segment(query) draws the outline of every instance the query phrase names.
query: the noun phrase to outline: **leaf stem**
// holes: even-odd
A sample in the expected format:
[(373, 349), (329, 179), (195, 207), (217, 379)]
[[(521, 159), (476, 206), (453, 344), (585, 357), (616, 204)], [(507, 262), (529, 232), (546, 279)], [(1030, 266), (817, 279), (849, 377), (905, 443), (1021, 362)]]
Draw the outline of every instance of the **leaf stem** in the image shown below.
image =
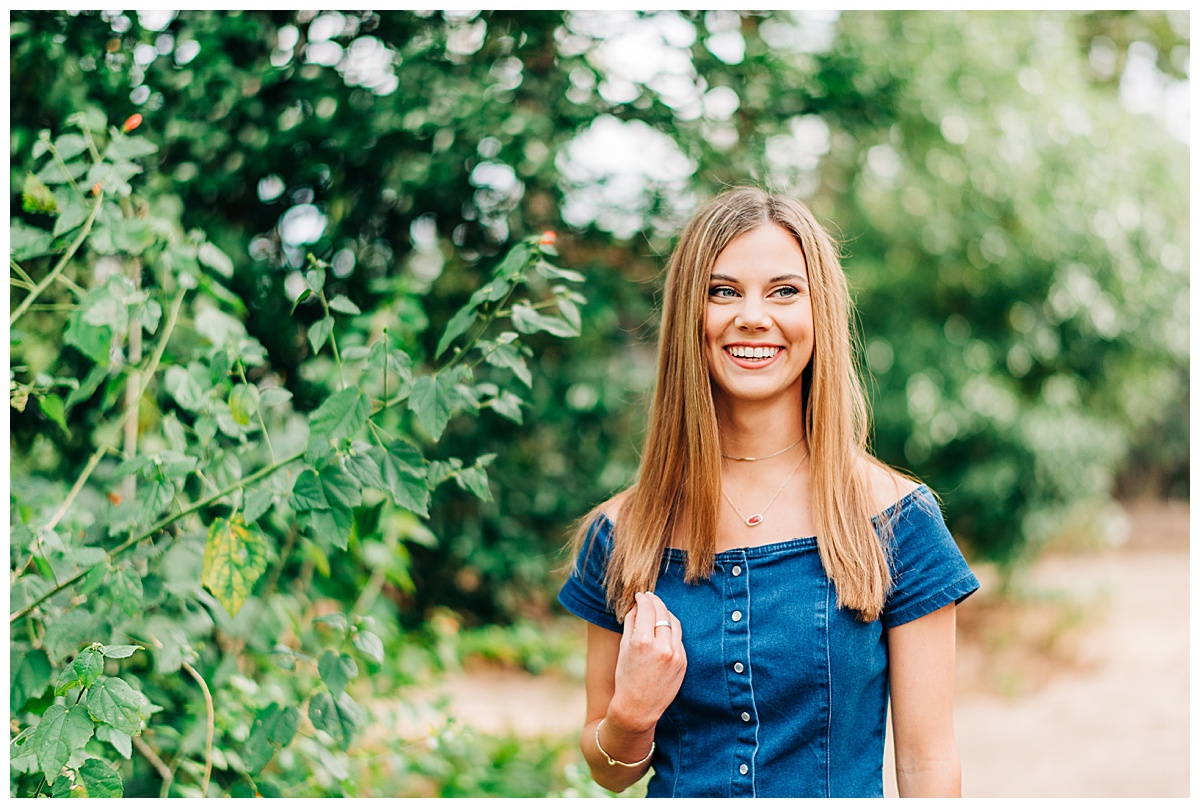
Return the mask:
[(132, 735), (132, 741), (134, 746), (149, 762), (163, 780), (163, 786), (160, 792), (160, 797), (165, 797), (169, 791), (174, 775), (172, 771), (162, 760), (158, 755), (145, 741), (140, 735)]
[(10, 328), (19, 319), (45, 289), (50, 284), (61, 274), (88, 235), (103, 201), (104, 193), (102, 190), (97, 196), (90, 213), (79, 233), (66, 252), (51, 271), (21, 303), (16, 310), (10, 317)]
[(204, 679), (191, 665), (185, 661), (180, 664), (199, 684), (205, 699), (207, 714), (207, 729), (205, 759), (205, 769), (201, 787), (201, 797), (207, 796), (207, 790), (211, 779), (212, 767), (213, 742), (215, 727), (215, 714), (213, 700), (209, 689)]
[[(264, 440), (267, 446), (273, 463), (277, 461), (262, 412), (261, 404), (256, 410), (256, 414), (263, 432)], [(249, 385), (241, 359), (236, 359), (239, 376), (243, 384)]]
[(145, 379), (136, 396), (132, 397), (132, 403), (127, 405), (112, 434), (95, 451), (59, 509), (45, 527), (50, 530), (60, 521), (67, 512), (93, 471), (105, 454), (112, 449), (116, 440), (120, 435), (126, 421), (137, 414), (138, 404), (151, 380), (177, 322), (180, 308), (187, 290), (182, 288), (172, 302), (167, 323), (155, 352), (145, 372)]

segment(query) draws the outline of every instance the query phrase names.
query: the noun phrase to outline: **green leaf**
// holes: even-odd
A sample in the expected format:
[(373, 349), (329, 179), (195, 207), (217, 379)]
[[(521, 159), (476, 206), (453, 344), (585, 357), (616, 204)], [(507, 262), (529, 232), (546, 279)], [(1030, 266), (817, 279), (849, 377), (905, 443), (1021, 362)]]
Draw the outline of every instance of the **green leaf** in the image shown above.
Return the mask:
[(233, 418), (238, 423), (244, 426), (249, 424), (252, 417), (257, 413), (260, 402), (259, 392), (256, 386), (251, 384), (237, 384), (231, 392), (228, 401)]
[(298, 728), (300, 715), (298, 710), (293, 706), (282, 707), (278, 704), (272, 703), (257, 713), (244, 749), (244, 757), (251, 773), (257, 773), (269, 763), (279, 749), (289, 744), (294, 737)]
[(67, 117), (66, 122), (68, 124), (93, 133), (100, 133), (104, 131), (107, 124), (107, 120), (104, 114), (95, 106), (88, 107)]
[(471, 302), (467, 302), (450, 320), (437, 346), (435, 353), (435, 358), (440, 357), (454, 340), (468, 330), (477, 318), (477, 307)]
[(267, 388), (261, 391), (260, 406), (264, 408), (273, 407), (291, 399), (292, 395), (290, 391), (280, 388)]
[(40, 697), (50, 684), (52, 669), (48, 656), (44, 650), (34, 649), (22, 653), (15, 645), (10, 645), (10, 712), (14, 714), (19, 713), (30, 700)]
[(64, 134), (57, 139), (54, 143), (55, 149), (58, 153), (58, 157), (65, 162), (83, 153), (87, 148), (86, 140), (82, 136), (75, 134)]
[(578, 336), (579, 332), (568, 323), (560, 318), (544, 315), (534, 309), (527, 303), (522, 302), (513, 306), (511, 318), (514, 328), (523, 333), (533, 333), (544, 331), (556, 336), (566, 338)]
[(328, 510), (330, 506), (325, 496), (323, 487), (314, 469), (307, 469), (299, 475), (294, 485), (291, 496), (291, 505), (294, 510), (301, 511)]
[(136, 615), (144, 607), (143, 598), (144, 594), (142, 579), (139, 573), (128, 564), (123, 564), (114, 570), (110, 582), (108, 594), (114, 606), (127, 615)]
[(323, 290), (326, 280), (326, 271), (322, 268), (318, 266), (308, 270), (305, 274), (306, 281), (310, 289), (314, 292), (319, 293)]
[(305, 457), (311, 462), (328, 454), (335, 442), (352, 437), (363, 427), (370, 414), (370, 405), (368, 397), (358, 390), (349, 388), (337, 392), (328, 399), (309, 416), (310, 425), (309, 440)]
[(521, 410), (522, 400), (514, 394), (508, 391), (503, 391), (500, 395), (487, 403), (499, 414), (519, 424), (523, 423), (523, 415)]
[(459, 473), (456, 479), (460, 487), (473, 494), (486, 503), (492, 500), (492, 495), (488, 483), (488, 477), (486, 472), (483, 468), (476, 466), (464, 469)]
[(246, 491), (244, 497), (243, 515), (246, 523), (251, 524), (255, 522), (274, 505), (274, 491), (267, 483), (263, 482)]
[(114, 659), (122, 659), (130, 657), (134, 653), (139, 650), (145, 650), (144, 646), (136, 645), (101, 645), (99, 651), (105, 658)]
[(198, 246), (197, 253), (197, 258), (199, 262), (226, 278), (232, 278), (234, 270), (233, 260), (215, 245), (206, 241)]
[(94, 732), (94, 724), (87, 711), (77, 706), (66, 708), (59, 704), (54, 704), (47, 709), (29, 741), (28, 746), (37, 759), (38, 767), (48, 782), (53, 782), (73, 753), (83, 748)]
[(450, 373), (443, 376), (435, 375), (423, 376), (415, 382), (408, 402), (410, 408), (416, 415), (418, 421), (434, 441), (439, 439), (450, 419), (455, 405), (461, 403), (461, 396), (455, 388), (457, 381)]
[(85, 321), (85, 309), (81, 307), (73, 311), (68, 319), (68, 326), (63, 338), (67, 343), (79, 349), (82, 353), (90, 358), (98, 365), (105, 367), (109, 365), (111, 346), (114, 332), (112, 327), (92, 325)]
[(494, 277), (508, 279), (514, 279), (522, 273), (531, 256), (530, 246), (522, 241), (514, 246), (494, 272)]
[(167, 369), (165, 377), (165, 386), (167, 391), (181, 407), (190, 411), (196, 411), (204, 405), (205, 394), (200, 382), (190, 370), (177, 366), (172, 366)]
[(314, 354), (318, 353), (329, 337), (332, 332), (335, 322), (332, 316), (327, 316), (309, 325), (308, 334), (308, 339), (312, 347)]
[(415, 448), (403, 441), (395, 441), (383, 449), (372, 449), (372, 455), (379, 465), (386, 489), (391, 494), (396, 505), (424, 517), (428, 517), (428, 506), (430, 498), (430, 492), (426, 482), (427, 476), (425, 460)]
[(131, 759), (132, 749), (131, 735), (121, 731), (107, 724), (96, 725), (95, 736), (98, 741), (109, 743), (121, 756), (127, 760)]
[(229, 520), (218, 518), (210, 528), (203, 556), (202, 582), (232, 616), (236, 616), (251, 593), (254, 585), (267, 567), (267, 544), (262, 535), (247, 528), (239, 515)]
[(158, 150), (158, 146), (145, 137), (133, 135), (127, 135), (119, 132), (114, 134), (104, 154), (105, 158), (114, 161), (126, 161), (155, 154)]
[(333, 695), (326, 691), (320, 691), (312, 697), (309, 703), (308, 714), (313, 726), (328, 733), (342, 749), (347, 749), (354, 735), (365, 719), (365, 715), (361, 707), (347, 694), (343, 692), (335, 699)]
[(586, 280), (585, 276), (573, 270), (564, 269), (550, 264), (545, 261), (539, 261), (536, 266), (536, 270), (544, 277), (551, 279), (561, 279), (577, 283), (581, 283)]
[(67, 426), (65, 418), (65, 408), (62, 400), (58, 395), (49, 394), (38, 398), (39, 407), (43, 413), (51, 420), (59, 426), (68, 437), (70, 436), (70, 431)]
[(323, 683), (335, 696), (343, 693), (350, 681), (358, 675), (358, 669), (357, 664), (353, 658), (346, 654), (340, 654), (331, 650), (326, 650), (318, 663), (318, 671)]
[(493, 366), (510, 369), (528, 388), (532, 388), (532, 377), (524, 358), (520, 354), (517, 345), (509, 343), (497, 345), (494, 349), (485, 354), (485, 361)]
[(384, 659), (384, 651), (382, 640), (374, 633), (367, 631), (359, 631), (354, 634), (353, 639), (353, 644), (356, 649), (366, 657), (372, 660), (378, 664), (382, 664)]
[(22, 188), (22, 207), (27, 213), (54, 214), (58, 212), (58, 203), (53, 193), (47, 185), (32, 174), (27, 174)]
[(143, 523), (155, 522), (159, 515), (171, 507), (176, 491), (174, 482), (156, 477), (137, 489), (137, 501), (139, 509), (139, 520)]
[(346, 456), (344, 460), (345, 471), (363, 487), (386, 491), (389, 487), (383, 477), (380, 466), (375, 456), (368, 452), (359, 452), (355, 454)]
[(581, 315), (577, 304), (568, 298), (564, 297), (559, 300), (558, 305), (559, 311), (562, 315), (564, 320), (578, 333), (582, 327)]
[(85, 689), (91, 687), (103, 672), (104, 668), (104, 655), (99, 651), (92, 648), (86, 648), (78, 655), (72, 663), (72, 669), (78, 679), (80, 686)]
[(46, 184), (63, 184), (82, 176), (88, 169), (88, 164), (82, 161), (61, 164), (57, 161), (51, 161), (37, 173), (36, 178)]
[(131, 687), (127, 682), (117, 677), (108, 677), (99, 681), (90, 688), (86, 699), (87, 711), (95, 721), (107, 723), (119, 730), (134, 735), (140, 733), (143, 720), (149, 715), (149, 704), (145, 696)]
[(328, 304), (330, 309), (337, 312), (350, 315), (357, 315), (362, 313), (359, 307), (343, 295), (337, 295)]
[(107, 375), (105, 368), (98, 366), (93, 366), (79, 386), (69, 394), (64, 405), (66, 411), (70, 412), (75, 405), (87, 400), (93, 395)]
[(34, 227), (17, 218), (11, 218), (9, 232), (10, 255), (12, 259), (19, 262), (28, 259), (50, 254), (56, 251), (54, 245), (55, 240), (51, 233), (40, 228)]
[(121, 798), (123, 794), (123, 782), (120, 774), (104, 761), (96, 758), (88, 758), (79, 769), (76, 784), (76, 788), (82, 787), (85, 796), (89, 798)]
[(76, 194), (65, 203), (60, 214), (56, 220), (52, 232), (55, 237), (68, 233), (84, 223), (90, 213), (90, 207), (83, 202)]

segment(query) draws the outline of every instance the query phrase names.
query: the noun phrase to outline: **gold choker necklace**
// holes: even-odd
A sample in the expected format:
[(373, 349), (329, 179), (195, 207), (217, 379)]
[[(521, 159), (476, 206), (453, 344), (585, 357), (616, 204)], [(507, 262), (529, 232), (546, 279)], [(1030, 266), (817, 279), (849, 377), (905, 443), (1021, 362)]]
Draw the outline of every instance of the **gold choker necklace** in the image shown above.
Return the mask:
[(772, 458), (781, 455), (797, 445), (804, 439), (803, 435), (792, 444), (772, 454), (760, 457), (738, 457), (722, 454), (722, 458), (738, 461), (755, 461)]

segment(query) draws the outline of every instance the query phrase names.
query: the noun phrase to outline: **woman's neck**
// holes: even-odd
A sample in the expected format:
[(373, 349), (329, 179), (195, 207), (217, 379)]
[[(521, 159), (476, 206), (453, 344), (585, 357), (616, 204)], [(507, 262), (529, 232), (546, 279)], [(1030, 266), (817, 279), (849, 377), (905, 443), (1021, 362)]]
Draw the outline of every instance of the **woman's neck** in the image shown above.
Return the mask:
[(717, 402), (717, 418), (722, 454), (727, 456), (761, 458), (781, 451), (800, 441), (805, 435), (803, 413), (795, 401), (787, 399), (776, 401), (739, 401), (734, 407)]

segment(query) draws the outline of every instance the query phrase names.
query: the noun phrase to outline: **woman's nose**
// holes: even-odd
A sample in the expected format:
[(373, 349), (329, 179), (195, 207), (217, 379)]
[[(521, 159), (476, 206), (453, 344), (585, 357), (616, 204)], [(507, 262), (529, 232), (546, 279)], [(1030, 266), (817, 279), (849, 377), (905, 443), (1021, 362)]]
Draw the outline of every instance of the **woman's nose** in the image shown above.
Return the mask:
[(770, 328), (771, 322), (769, 314), (765, 305), (762, 301), (751, 298), (745, 298), (735, 319), (735, 325), (740, 328), (756, 331), (766, 330)]

